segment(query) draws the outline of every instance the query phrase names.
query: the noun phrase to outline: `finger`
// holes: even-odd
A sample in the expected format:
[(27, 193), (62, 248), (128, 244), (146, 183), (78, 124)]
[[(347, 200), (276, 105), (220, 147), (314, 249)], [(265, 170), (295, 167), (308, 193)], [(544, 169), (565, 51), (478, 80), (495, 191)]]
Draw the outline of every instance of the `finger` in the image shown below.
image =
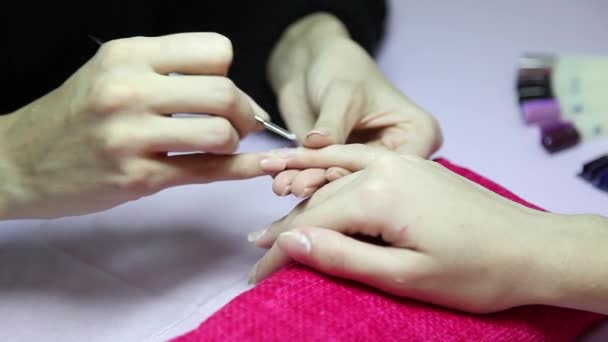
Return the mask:
[(398, 114), (407, 116), (407, 121), (402, 122), (375, 130), (354, 132), (350, 138), (350, 142), (363, 142), (368, 145), (380, 147), (404, 154), (411, 154), (427, 158), (437, 151), (443, 141), (441, 130), (437, 121), (430, 115), (420, 108), (414, 107), (408, 109), (409, 113), (404, 113)]
[(409, 144), (403, 144), (395, 150), (404, 154), (410, 153), (424, 158), (428, 158), (440, 148), (443, 142), (443, 137), (438, 122), (430, 115), (423, 112), (419, 120), (416, 121), (416, 125), (413, 125), (410, 130), (412, 138)]
[(339, 167), (353, 172), (361, 170), (370, 165), (379, 156), (390, 154), (388, 151), (359, 144), (353, 144), (349, 145), (334, 145), (316, 150), (307, 148), (285, 149), (262, 153), (266, 164), (274, 166), (267, 169), (269, 173), (280, 171), (273, 167), (280, 164), (284, 168), (298, 169), (317, 168), (327, 169), (331, 167)]
[(325, 178), (326, 169), (312, 168), (310, 169), (306, 169), (299, 172), (292, 181), (291, 188), (291, 192), (296, 196), (301, 198), (305, 198), (310, 196), (327, 182)]
[(331, 167), (326, 171), (325, 175), (325, 179), (329, 182), (332, 182), (337, 180), (351, 173), (351, 172), (343, 168), (339, 167)]
[[(271, 224), (262, 232), (256, 232), (256, 237), (255, 241), (251, 241), (257, 246), (263, 248), (268, 248), (273, 244), (279, 234), (292, 229), (295, 227), (307, 225), (329, 227), (343, 233), (367, 233), (378, 236), (379, 232), (366, 232), (365, 230), (369, 225), (361, 211), (354, 206), (344, 206), (344, 196), (350, 196), (342, 191), (350, 184), (360, 177), (363, 174), (355, 173), (331, 183), (318, 190), (310, 199), (301, 203), (285, 217)], [(336, 196), (339, 192), (343, 196)]]
[(228, 120), (220, 117), (182, 117), (178, 118), (164, 117), (152, 117), (139, 127), (133, 135), (138, 135), (145, 136), (145, 141), (144, 148), (146, 152), (206, 152), (216, 154), (232, 154), (238, 149), (239, 143), (239, 135)]
[(160, 114), (182, 113), (205, 114), (224, 117), (231, 122), (242, 138), (248, 133), (261, 129), (260, 125), (255, 120), (254, 115), (268, 116), (257, 105), (252, 107), (252, 100), (243, 92), (228, 78), (219, 76), (158, 76), (147, 80), (144, 90), (146, 92), (144, 96), (148, 103), (151, 110)]
[(321, 101), (320, 110), (320, 114), (313, 128), (307, 135), (304, 146), (312, 148), (319, 148), (335, 144), (344, 144), (356, 123), (363, 112), (365, 104), (363, 88), (350, 82), (335, 82), (326, 91)]
[(225, 156), (221, 155), (201, 154), (189, 154), (187, 155), (179, 155), (160, 157), (159, 160), (166, 168), (166, 177), (168, 186), (172, 186), (188, 184), (200, 184), (218, 181), (235, 180), (246, 179), (266, 175), (259, 166), (260, 157), (254, 154), (237, 154)]
[(334, 231), (326, 229), (308, 227), (287, 232), (280, 235), (276, 244), (279, 249), (268, 253), (259, 262), (253, 278), (258, 282), (275, 272), (279, 268), (286, 264), (289, 258), (327, 274), (360, 282), (395, 294), (404, 295), (408, 288), (413, 288), (416, 284), (409, 280), (419, 274), (429, 272), (431, 265), (430, 261), (426, 256), (407, 249), (378, 246), (356, 240)]
[(291, 193), (291, 187), (293, 180), (300, 172), (299, 170), (288, 170), (281, 172), (275, 176), (273, 183), (273, 192), (279, 196), (284, 197)]
[[(258, 116), (262, 117), (264, 120), (271, 121), (271, 118), (269, 114), (248, 95), (247, 94), (243, 92), (244, 95), (248, 98), (254, 113)], [(259, 129), (264, 129), (262, 125), (258, 123)]]
[[(352, 173), (333, 182), (326, 184), (313, 193), (313, 194), (307, 201), (307, 208), (313, 208), (319, 205), (325, 204), (329, 198), (337, 195), (337, 194), (345, 191), (347, 186), (351, 184), (359, 178), (359, 177), (364, 176), (364, 171), (360, 171), (355, 173)], [(293, 216), (299, 215), (300, 212), (296, 213), (294, 211)]]
[(307, 210), (323, 203), (349, 184), (356, 180), (361, 174), (359, 173), (355, 173), (344, 177), (336, 181), (326, 185), (315, 193), (312, 197), (300, 203), (287, 215), (274, 223), (265, 229), (252, 232), (248, 237), (248, 241), (261, 248), (270, 248), (275, 241), (277, 235), (292, 228), (288, 222), (292, 221), (294, 216), (295, 217), (299, 215)]
[(217, 181), (253, 178), (264, 174), (259, 165), (259, 156), (252, 154), (241, 154), (226, 156), (203, 154), (191, 154), (187, 155), (164, 156), (154, 155), (147, 158), (136, 159), (125, 165), (125, 176), (117, 179), (118, 185), (133, 193), (140, 196), (152, 194), (169, 187), (188, 184), (201, 184)]
[(283, 267), (289, 264), (290, 260), (291, 260), (285, 252), (283, 252), (279, 246), (275, 244), (268, 251), (254, 266), (251, 271), (249, 275), (249, 284), (257, 284), (271, 275)]
[(377, 138), (366, 143), (368, 145), (374, 147), (379, 147), (394, 151), (403, 154), (415, 155), (423, 158), (427, 158), (433, 154), (440, 146), (442, 142), (442, 137), (438, 128), (433, 128), (418, 124), (418, 125), (409, 124), (404, 127), (390, 127), (382, 130)]
[(278, 101), (279, 108), (286, 125), (288, 129), (296, 135), (301, 144), (304, 140), (307, 133), (312, 129), (315, 120), (315, 116), (309, 103), (304, 79), (301, 78), (287, 85), (279, 92)]
[(165, 75), (171, 73), (178, 73), (194, 75), (226, 75), (232, 62), (233, 54), (232, 45), (229, 39), (217, 33), (182, 33), (157, 37), (138, 37), (114, 40), (103, 45), (99, 50), (99, 54), (103, 60), (129, 63), (144, 62), (150, 65), (157, 73)]

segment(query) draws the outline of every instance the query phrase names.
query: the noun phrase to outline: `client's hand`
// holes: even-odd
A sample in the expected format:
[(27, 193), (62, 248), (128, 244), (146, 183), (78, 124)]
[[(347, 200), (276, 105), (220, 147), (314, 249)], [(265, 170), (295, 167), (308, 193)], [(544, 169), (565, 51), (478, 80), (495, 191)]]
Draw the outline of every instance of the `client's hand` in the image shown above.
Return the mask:
[[(449, 171), (437, 163), (413, 156), (405, 156), (360, 145), (333, 146), (314, 151), (302, 148), (274, 157), (266, 165), (284, 165), (287, 169), (326, 168), (338, 166), (354, 172), (323, 187), (284, 218), (274, 223), (266, 231), (251, 233), (250, 238), (258, 246), (271, 248), (252, 271), (251, 280), (256, 284), (292, 259), (326, 273), (355, 280), (394, 294), (473, 312), (489, 312), (526, 304), (542, 302), (541, 298), (551, 292), (545, 267), (555, 261), (546, 247), (549, 238), (564, 236), (564, 230), (553, 225), (556, 215), (535, 211), (505, 199), (474, 183)], [(383, 241), (382, 245), (357, 240), (353, 235), (373, 237)]]

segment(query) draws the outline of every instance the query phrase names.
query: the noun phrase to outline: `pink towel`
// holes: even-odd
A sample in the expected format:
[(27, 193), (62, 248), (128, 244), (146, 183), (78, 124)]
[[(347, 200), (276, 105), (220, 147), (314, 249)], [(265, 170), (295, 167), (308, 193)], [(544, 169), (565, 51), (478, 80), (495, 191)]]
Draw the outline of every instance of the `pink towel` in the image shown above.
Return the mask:
[[(415, 301), (394, 297), (356, 283), (323, 275), (300, 265), (291, 265), (277, 273), (251, 290), (239, 296), (199, 326), (196, 330), (175, 340), (180, 342), (195, 341), (397, 341), (571, 341), (604, 316), (580, 311), (542, 306), (527, 306), (487, 315), (475, 315), (449, 310)], [(482, 177), (469, 170), (440, 159), (440, 163), (451, 170), (480, 184), (507, 198), (536, 209), (541, 209), (525, 201), (497, 184)]]

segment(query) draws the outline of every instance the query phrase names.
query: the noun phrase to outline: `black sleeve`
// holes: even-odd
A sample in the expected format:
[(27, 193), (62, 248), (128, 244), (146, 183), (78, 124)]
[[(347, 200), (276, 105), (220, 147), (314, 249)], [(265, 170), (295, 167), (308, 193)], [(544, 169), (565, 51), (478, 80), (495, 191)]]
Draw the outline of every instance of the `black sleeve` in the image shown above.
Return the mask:
[(303, 17), (316, 12), (329, 12), (338, 17), (347, 27), (352, 37), (370, 53), (374, 53), (382, 37), (386, 12), (386, 0), (266, 0), (254, 1), (232, 0), (142, 0), (134, 1), (106, 0), (105, 5), (90, 9), (87, 2), (60, 2), (61, 6), (53, 6), (40, 2), (26, 0), (7, 6), (11, 15), (3, 24), (8, 26), (0, 32), (0, 38), (7, 42), (8, 50), (0, 56), (0, 61), (6, 66), (3, 77), (12, 88), (11, 95), (0, 99), (0, 113), (9, 113), (57, 87), (93, 55), (97, 47), (87, 36), (92, 35), (107, 40), (138, 35), (159, 35), (181, 32), (209, 31), (223, 33), (233, 41), (235, 57), (230, 76), (280, 123), (276, 101), (266, 78), (266, 65), (273, 48), (288, 26)]
[(383, 34), (387, 8), (385, 0), (278, 0), (256, 1), (225, 0), (221, 1), (198, 1), (194, 6), (178, 6), (179, 1), (170, 2), (169, 12), (179, 11), (176, 15), (169, 16), (175, 21), (168, 26), (169, 31), (216, 31), (224, 34), (232, 40), (235, 56), (230, 76), (240, 88), (246, 92), (268, 111), (277, 123), (283, 124), (279, 115), (275, 97), (267, 80), (266, 67), (271, 51), (288, 26), (303, 17), (316, 12), (328, 12), (339, 18), (347, 27), (351, 36), (372, 55), (376, 52)]

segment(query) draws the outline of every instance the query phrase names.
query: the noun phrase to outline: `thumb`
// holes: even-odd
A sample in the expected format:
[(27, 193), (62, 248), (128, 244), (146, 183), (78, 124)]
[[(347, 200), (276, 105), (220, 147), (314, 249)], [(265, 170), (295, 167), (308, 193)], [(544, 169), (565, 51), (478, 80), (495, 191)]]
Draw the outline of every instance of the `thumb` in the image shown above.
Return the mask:
[(287, 127), (291, 131), (298, 137), (298, 141), (301, 142), (305, 139), (306, 133), (313, 127), (314, 121), (314, 115), (309, 103), (304, 79), (300, 78), (284, 86), (278, 93), (278, 106)]
[(310, 227), (284, 232), (277, 239), (277, 244), (284, 253), (294, 260), (317, 270), (323, 273), (356, 281), (391, 292), (396, 292), (395, 285), (393, 280), (407, 276), (416, 267), (420, 265), (419, 261), (427, 257), (407, 249), (379, 246), (357, 240), (332, 230)]
[(313, 128), (307, 135), (304, 141), (304, 146), (311, 148), (319, 148), (335, 144), (345, 144), (353, 128), (356, 124), (364, 109), (365, 105), (363, 88), (361, 86), (349, 81), (333, 82), (325, 91), (320, 103), (320, 111), (319, 116)]
[[(271, 119), (270, 115), (254, 100), (248, 95), (247, 94), (243, 92), (243, 93), (248, 99), (252, 108), (253, 112), (253, 114), (262, 118), (265, 120), (270, 121)], [(258, 127), (260, 130), (264, 128), (262, 127)], [(260, 126), (262, 125), (257, 125)]]

